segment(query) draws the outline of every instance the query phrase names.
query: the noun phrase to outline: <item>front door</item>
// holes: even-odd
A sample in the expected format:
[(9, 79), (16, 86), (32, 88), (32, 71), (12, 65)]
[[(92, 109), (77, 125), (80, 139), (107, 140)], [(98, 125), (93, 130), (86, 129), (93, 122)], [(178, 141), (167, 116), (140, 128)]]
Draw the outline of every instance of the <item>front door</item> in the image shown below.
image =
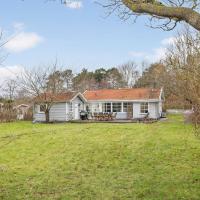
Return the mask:
[(80, 107), (78, 103), (76, 104), (75, 105), (74, 110), (75, 114), (74, 112), (75, 116), (75, 120), (79, 120), (80, 118), (80, 111), (79, 107)]

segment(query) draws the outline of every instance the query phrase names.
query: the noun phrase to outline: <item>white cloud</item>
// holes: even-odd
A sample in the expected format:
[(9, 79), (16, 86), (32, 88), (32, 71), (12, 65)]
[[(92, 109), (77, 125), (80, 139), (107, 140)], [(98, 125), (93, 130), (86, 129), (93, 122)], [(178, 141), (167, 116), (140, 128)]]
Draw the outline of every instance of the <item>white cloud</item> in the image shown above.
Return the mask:
[(160, 60), (165, 58), (167, 50), (167, 47), (175, 42), (176, 38), (174, 37), (170, 37), (163, 39), (160, 43), (160, 47), (152, 49), (150, 52), (140, 51), (131, 51), (129, 52), (129, 56), (133, 57), (137, 59), (139, 58), (142, 59), (147, 60), (149, 62), (156, 62)]
[(160, 60), (165, 58), (167, 49), (165, 47), (161, 47), (159, 48), (153, 49), (152, 53), (147, 54), (145, 57), (145, 59), (149, 61), (150, 62), (156, 62)]
[(43, 38), (36, 33), (32, 32), (22, 32), (13, 37), (7, 44), (6, 42), (5, 47), (8, 51), (13, 52), (21, 52), (25, 50), (33, 48), (37, 45), (43, 41)]
[(83, 6), (82, 1), (70, 0), (66, 0), (65, 2), (65, 6), (71, 9), (79, 9)]
[(154, 62), (159, 61), (159, 60), (164, 58), (166, 53), (166, 48), (164, 47), (159, 47), (161, 48), (156, 48), (154, 49), (150, 52), (141, 52), (133, 51), (129, 52), (129, 54), (131, 57), (143, 59), (149, 62)]
[(21, 66), (16, 65), (12, 66), (0, 67), (0, 84), (1, 84), (5, 81), (11, 79), (15, 79), (24, 72), (24, 68)]
[(170, 38), (166, 38), (161, 41), (161, 43), (162, 45), (166, 46), (170, 45), (174, 43), (176, 39), (175, 37), (168, 37)]

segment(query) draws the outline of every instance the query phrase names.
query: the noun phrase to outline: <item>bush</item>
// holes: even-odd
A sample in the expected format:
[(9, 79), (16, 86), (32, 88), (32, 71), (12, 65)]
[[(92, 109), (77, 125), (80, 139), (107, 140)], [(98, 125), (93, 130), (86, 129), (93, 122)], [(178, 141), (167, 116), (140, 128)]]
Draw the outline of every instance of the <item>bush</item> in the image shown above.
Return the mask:
[(32, 107), (28, 109), (28, 110), (24, 115), (24, 120), (27, 121), (32, 121), (33, 119), (33, 114)]
[(200, 136), (200, 114), (199, 112), (195, 112), (191, 110), (192, 111), (187, 111), (184, 113), (185, 123), (190, 123), (194, 125), (194, 131), (196, 136)]
[(0, 114), (0, 122), (11, 122), (16, 121), (17, 117), (15, 112), (6, 110), (7, 111), (3, 110), (5, 111), (1, 111)]

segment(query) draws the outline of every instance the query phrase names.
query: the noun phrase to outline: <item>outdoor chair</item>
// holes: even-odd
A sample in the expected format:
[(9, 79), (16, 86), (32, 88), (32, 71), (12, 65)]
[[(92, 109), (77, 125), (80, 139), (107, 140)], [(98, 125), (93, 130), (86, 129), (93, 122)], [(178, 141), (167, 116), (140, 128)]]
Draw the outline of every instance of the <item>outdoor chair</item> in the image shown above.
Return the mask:
[(149, 116), (149, 112), (147, 112), (143, 119), (145, 123), (146, 122), (150, 120)]
[(90, 114), (92, 120), (95, 118), (92, 112)]
[(98, 114), (96, 113), (94, 113), (94, 119), (97, 120), (98, 120)]
[(117, 113), (115, 112), (114, 114), (113, 112), (111, 116), (112, 120), (116, 119)]

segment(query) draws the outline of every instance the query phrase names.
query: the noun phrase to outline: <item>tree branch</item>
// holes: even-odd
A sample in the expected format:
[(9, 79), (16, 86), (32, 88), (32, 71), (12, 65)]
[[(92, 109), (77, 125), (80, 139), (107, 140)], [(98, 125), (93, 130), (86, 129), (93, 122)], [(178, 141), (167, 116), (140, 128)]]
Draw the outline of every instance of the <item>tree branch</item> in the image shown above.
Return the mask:
[(142, 14), (147, 14), (151, 16), (154, 16), (166, 18), (176, 21), (184, 21), (186, 22), (195, 28), (195, 29), (200, 30), (200, 14), (194, 10), (190, 8), (182, 7), (176, 7), (160, 5), (149, 3), (141, 3), (130, 0), (122, 0), (123, 4), (133, 12), (135, 13)]

